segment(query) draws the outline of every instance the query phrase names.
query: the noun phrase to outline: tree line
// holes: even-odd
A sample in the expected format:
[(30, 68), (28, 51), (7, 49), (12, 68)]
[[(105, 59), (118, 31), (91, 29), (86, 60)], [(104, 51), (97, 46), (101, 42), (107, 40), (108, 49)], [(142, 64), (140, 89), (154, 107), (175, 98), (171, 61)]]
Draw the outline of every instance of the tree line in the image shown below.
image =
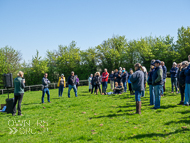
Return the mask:
[[(165, 62), (166, 67), (169, 69), (171, 68), (174, 61), (178, 63), (182, 61), (187, 60), (187, 56), (190, 55), (190, 27), (186, 28), (182, 26), (182, 27), (178, 29), (178, 36), (176, 41), (174, 41), (174, 38), (169, 35), (156, 37), (149, 36), (135, 40), (128, 41), (124, 36), (114, 36), (104, 41), (100, 44), (95, 47), (88, 48), (87, 50), (81, 50), (77, 46), (75, 41), (73, 41), (67, 46), (59, 45), (57, 50), (50, 51), (46, 51), (46, 57), (44, 58), (40, 57), (38, 50), (35, 56), (32, 57), (32, 61), (29, 63), (25, 62), (21, 63), (22, 55), (20, 51), (16, 51), (13, 47), (6, 46), (0, 49), (0, 74), (7, 73), (13, 73), (13, 77), (16, 77), (16, 73), (21, 70), (25, 73), (24, 76), (27, 80), (26, 81), (26, 85), (41, 84), (41, 80), (45, 72), (49, 73), (48, 74), (48, 79), (52, 82), (57, 82), (58, 78), (63, 72), (66, 78), (67, 78), (73, 70), (80, 80), (87, 79), (91, 73), (95, 73), (97, 71), (103, 71), (104, 68), (107, 68), (109, 73), (113, 70), (121, 67), (125, 67), (127, 71), (131, 68), (133, 68), (135, 63), (140, 63), (146, 67), (149, 71), (150, 63), (151, 59), (159, 59)], [(2, 84), (2, 78), (0, 82)]]

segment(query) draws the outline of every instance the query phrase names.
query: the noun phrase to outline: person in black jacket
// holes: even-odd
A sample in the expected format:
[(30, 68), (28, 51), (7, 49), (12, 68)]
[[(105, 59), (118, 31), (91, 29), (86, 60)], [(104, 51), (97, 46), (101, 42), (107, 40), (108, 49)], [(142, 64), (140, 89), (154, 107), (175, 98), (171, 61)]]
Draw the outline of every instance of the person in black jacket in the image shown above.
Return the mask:
[(119, 86), (122, 81), (122, 71), (119, 71), (117, 78), (117, 79), (118, 84)]
[(97, 96), (98, 90), (99, 88), (100, 94), (102, 94), (101, 91), (101, 85), (100, 87), (101, 83), (101, 79), (100, 72), (97, 72), (96, 74), (95, 81), (96, 85), (95, 86), (95, 91)]
[(70, 76), (68, 77), (68, 81), (67, 82), (69, 86), (68, 91), (68, 98), (70, 98), (70, 92), (73, 87), (75, 93), (75, 97), (79, 97), (77, 95), (76, 80), (76, 76), (75, 76), (73, 71), (72, 71)]
[(179, 78), (179, 85), (181, 96), (181, 100), (179, 104), (177, 105), (183, 105), (184, 104), (184, 100), (185, 86), (185, 81), (186, 77), (185, 73), (184, 73), (187, 68), (188, 62), (184, 61), (181, 66), (182, 68), (178, 71), (180, 71)]

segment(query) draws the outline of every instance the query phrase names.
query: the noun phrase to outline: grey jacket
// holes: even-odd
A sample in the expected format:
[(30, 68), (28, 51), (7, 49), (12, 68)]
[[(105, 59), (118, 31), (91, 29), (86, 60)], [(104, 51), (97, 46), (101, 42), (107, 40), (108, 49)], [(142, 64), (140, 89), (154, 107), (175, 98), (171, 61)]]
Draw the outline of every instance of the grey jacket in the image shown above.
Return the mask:
[(138, 91), (140, 92), (144, 90), (144, 78), (145, 80), (144, 75), (145, 75), (140, 69), (138, 70), (134, 73), (131, 75), (130, 80), (131, 81), (133, 86), (133, 90)]
[(43, 77), (42, 82), (43, 88), (48, 88), (48, 84), (51, 82), (49, 80)]

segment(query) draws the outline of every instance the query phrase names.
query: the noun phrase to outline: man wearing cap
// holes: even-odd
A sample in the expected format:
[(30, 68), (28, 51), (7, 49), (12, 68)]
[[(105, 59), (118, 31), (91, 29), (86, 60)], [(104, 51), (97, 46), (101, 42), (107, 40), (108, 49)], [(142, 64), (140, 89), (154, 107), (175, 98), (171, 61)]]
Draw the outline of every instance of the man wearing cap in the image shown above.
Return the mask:
[(161, 96), (164, 96), (165, 88), (166, 79), (167, 75), (167, 69), (165, 65), (164, 61), (161, 61), (161, 64), (163, 72), (163, 83), (162, 87), (163, 85), (162, 92)]
[(177, 75), (178, 71), (177, 64), (176, 62), (173, 62), (173, 66), (170, 71), (171, 77), (172, 91), (171, 93), (175, 92), (174, 91), (174, 87), (175, 85), (176, 93), (178, 93), (177, 84)]
[(77, 97), (77, 93), (76, 82), (76, 76), (74, 75), (74, 71), (72, 71), (70, 76), (68, 78), (67, 82), (69, 87), (68, 90), (68, 98), (70, 98), (70, 92), (72, 88), (73, 88), (73, 89), (75, 93), (75, 97)]
[(59, 94), (58, 92), (60, 98), (61, 96), (62, 98), (62, 95), (64, 88), (66, 85), (64, 74), (61, 74), (61, 77), (59, 77), (57, 87), (59, 87)]
[(152, 84), (154, 88), (155, 100), (155, 107), (154, 105), (153, 109), (157, 109), (160, 108), (160, 101), (162, 89), (163, 79), (163, 72), (162, 68), (160, 64), (161, 64), (160, 60), (156, 60), (154, 64), (155, 66), (155, 68), (153, 72), (152, 79)]

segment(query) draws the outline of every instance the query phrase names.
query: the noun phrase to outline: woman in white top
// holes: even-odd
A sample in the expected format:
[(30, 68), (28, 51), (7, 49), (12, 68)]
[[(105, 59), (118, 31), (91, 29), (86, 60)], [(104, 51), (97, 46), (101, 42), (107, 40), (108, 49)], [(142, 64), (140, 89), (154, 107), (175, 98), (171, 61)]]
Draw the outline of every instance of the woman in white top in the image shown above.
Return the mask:
[(88, 79), (89, 88), (89, 92), (93, 91), (92, 90), (92, 82), (91, 84), (93, 75), (92, 73)]

